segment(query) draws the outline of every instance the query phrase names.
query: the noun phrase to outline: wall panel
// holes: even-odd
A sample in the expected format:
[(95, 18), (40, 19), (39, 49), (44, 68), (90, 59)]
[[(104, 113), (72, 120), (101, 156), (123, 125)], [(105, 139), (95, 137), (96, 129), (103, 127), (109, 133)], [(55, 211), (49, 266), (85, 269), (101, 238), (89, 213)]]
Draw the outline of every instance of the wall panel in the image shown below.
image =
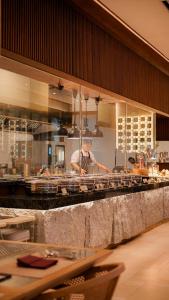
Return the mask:
[[(156, 122), (156, 140), (159, 141), (169, 141), (169, 118), (159, 115), (157, 115)], [(167, 148), (166, 151), (168, 150)]]
[(50, 67), (64, 72), (129, 98), (167, 113), (169, 113), (169, 77), (156, 67), (151, 64), (111, 35), (111, 34), (89, 18), (72, 4), (72, 1), (64, 0), (2, 0), (2, 48), (9, 51)]

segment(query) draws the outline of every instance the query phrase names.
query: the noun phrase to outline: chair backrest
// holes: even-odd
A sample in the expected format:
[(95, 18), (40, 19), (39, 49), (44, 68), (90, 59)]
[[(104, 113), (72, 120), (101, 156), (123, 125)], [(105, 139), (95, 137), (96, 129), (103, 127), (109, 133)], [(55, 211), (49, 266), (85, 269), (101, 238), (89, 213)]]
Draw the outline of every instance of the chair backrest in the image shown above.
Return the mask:
[(66, 281), (62, 286), (56, 287), (56, 289), (47, 291), (35, 298), (38, 300), (91, 300), (95, 299), (100, 300), (111, 300), (113, 294), (120, 275), (124, 270), (124, 266), (122, 262), (118, 264), (104, 265), (100, 266), (96, 266), (92, 267), (86, 271), (82, 274), (80, 274), (76, 277)]

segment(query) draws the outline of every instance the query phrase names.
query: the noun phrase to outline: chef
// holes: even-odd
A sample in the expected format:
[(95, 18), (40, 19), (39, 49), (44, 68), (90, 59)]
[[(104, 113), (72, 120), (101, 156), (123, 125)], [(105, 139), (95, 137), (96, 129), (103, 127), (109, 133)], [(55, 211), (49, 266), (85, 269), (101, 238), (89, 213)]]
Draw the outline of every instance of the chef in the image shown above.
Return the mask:
[(51, 175), (49, 170), (47, 166), (45, 165), (44, 164), (40, 170), (37, 175), (40, 176), (50, 176)]
[(78, 172), (82, 175), (84, 175), (88, 173), (89, 166), (92, 164), (94, 164), (98, 167), (106, 172), (111, 173), (112, 171), (104, 165), (96, 161), (96, 160), (93, 153), (91, 152), (92, 144), (92, 140), (88, 139), (83, 140), (83, 141), (81, 150), (77, 150), (72, 154), (71, 159), (71, 165), (74, 170)]
[(138, 168), (139, 170), (139, 164), (137, 163), (135, 158), (131, 157), (130, 158), (129, 156), (128, 161), (131, 165), (131, 172), (135, 172)]

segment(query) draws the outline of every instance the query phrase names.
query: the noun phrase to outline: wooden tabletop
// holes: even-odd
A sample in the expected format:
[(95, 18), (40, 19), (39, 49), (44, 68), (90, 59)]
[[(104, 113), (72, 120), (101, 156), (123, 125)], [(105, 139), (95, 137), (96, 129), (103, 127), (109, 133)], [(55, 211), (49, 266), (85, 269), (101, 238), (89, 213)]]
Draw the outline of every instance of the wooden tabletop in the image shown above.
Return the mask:
[(35, 220), (35, 216), (16, 216), (18, 217), (13, 217), (5, 219), (3, 220), (5, 221), (7, 225), (13, 225), (26, 223), (30, 222), (34, 222)]
[[(12, 275), (11, 279), (0, 282), (0, 299), (9, 300), (21, 300), (32, 299), (48, 288), (51, 288), (59, 284), (63, 283), (64, 280), (76, 275), (95, 263), (95, 262), (103, 259), (113, 252), (111, 250), (97, 249), (91, 249), (83, 248), (85, 249), (76, 248), (60, 247), (53, 244), (46, 244), (15, 242), (2, 240), (0, 243), (0, 273), (5, 272)], [(56, 258), (59, 262), (55, 265), (45, 270), (17, 267), (16, 261), (17, 257), (23, 256), (29, 254), (45, 257), (46, 254), (51, 254), (52, 259)]]

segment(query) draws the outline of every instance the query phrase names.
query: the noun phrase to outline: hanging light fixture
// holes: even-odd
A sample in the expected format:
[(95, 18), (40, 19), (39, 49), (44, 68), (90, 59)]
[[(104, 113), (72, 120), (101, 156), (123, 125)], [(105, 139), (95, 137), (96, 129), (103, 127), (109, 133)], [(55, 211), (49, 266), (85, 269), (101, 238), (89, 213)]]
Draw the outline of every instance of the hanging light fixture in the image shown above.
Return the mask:
[[(57, 122), (58, 123), (54, 124), (58, 126), (58, 129), (53, 131), (51, 134), (52, 137), (54, 138), (58, 136), (59, 137), (67, 137), (68, 135), (68, 130), (64, 127), (63, 123), (62, 116), (60, 116), (60, 120), (57, 120)], [(59, 94), (60, 96), (59, 95), (60, 98), (64, 89), (64, 85), (62, 80), (60, 78), (57, 85), (49, 85), (49, 93), (56, 96), (56, 100), (58, 96)]]
[(99, 103), (102, 99), (101, 100), (100, 96), (99, 96), (95, 98), (96, 108), (96, 120), (95, 129), (92, 133), (92, 136), (95, 137), (103, 137), (103, 133), (100, 129), (98, 123), (98, 107)]
[(57, 132), (56, 130), (56, 134), (54, 131), (54, 135), (62, 137), (64, 137), (68, 136), (68, 130), (62, 125), (64, 124), (60, 124), (60, 126), (58, 130)]
[(72, 123), (72, 127), (68, 133), (68, 138), (71, 139), (76, 139), (80, 138), (80, 132), (77, 126), (76, 119), (76, 104), (77, 90), (73, 90), (72, 92), (73, 108), (73, 114)]
[(85, 99), (85, 115), (84, 124), (84, 128), (82, 132), (82, 137), (92, 137), (93, 134), (92, 133), (89, 129), (88, 124), (88, 115), (87, 115), (88, 113), (87, 106), (89, 98), (88, 96), (85, 96), (84, 101)]
[(61, 113), (60, 116), (59, 120), (57, 120), (57, 125), (59, 125), (59, 126), (58, 130), (54, 130), (53, 132), (53, 136), (63, 137), (67, 137), (68, 135), (68, 130), (64, 127), (63, 123), (63, 119)]

